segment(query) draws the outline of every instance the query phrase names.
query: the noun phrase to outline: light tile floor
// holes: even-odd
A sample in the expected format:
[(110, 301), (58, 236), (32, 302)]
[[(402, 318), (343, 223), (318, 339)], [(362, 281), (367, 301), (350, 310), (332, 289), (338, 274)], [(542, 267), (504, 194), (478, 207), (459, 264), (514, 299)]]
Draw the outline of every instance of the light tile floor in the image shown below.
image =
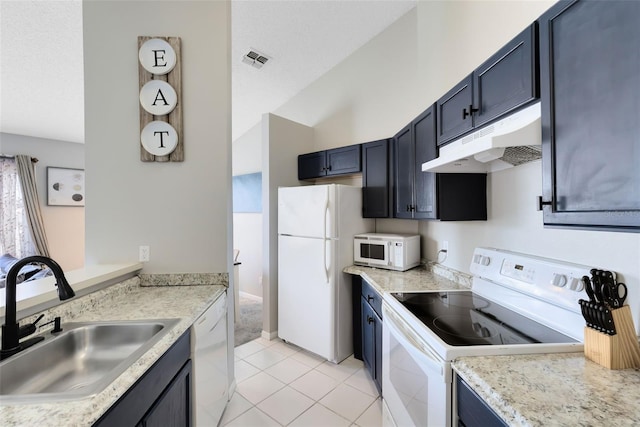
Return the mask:
[(376, 427), (382, 425), (381, 404), (377, 389), (364, 368), (363, 363), (352, 356), (337, 365), (299, 348), (279, 340), (270, 341), (259, 338), (235, 348), (235, 369), (237, 388), (225, 411), (219, 425), (233, 427), (277, 426), (316, 427), (337, 427), (341, 426)]

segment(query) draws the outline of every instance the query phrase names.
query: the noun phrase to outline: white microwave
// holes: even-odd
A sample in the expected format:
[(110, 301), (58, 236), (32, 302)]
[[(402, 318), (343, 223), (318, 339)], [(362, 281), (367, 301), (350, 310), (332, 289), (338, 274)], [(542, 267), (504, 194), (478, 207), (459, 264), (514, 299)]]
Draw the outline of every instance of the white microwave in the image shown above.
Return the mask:
[(399, 234), (365, 233), (354, 236), (354, 264), (400, 271), (405, 271), (420, 264), (420, 235)]

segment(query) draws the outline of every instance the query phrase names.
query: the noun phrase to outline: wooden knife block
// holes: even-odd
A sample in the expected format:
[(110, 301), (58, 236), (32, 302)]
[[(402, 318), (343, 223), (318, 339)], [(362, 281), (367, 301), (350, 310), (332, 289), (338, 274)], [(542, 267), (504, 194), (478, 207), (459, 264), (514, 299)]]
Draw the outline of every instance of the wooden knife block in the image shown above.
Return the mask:
[(624, 306), (615, 310), (611, 310), (616, 332), (614, 336), (599, 332), (589, 327), (585, 327), (584, 334), (584, 349), (585, 357), (601, 365), (610, 369), (619, 369), (636, 368), (640, 367), (640, 347), (633, 323), (631, 312), (629, 306)]

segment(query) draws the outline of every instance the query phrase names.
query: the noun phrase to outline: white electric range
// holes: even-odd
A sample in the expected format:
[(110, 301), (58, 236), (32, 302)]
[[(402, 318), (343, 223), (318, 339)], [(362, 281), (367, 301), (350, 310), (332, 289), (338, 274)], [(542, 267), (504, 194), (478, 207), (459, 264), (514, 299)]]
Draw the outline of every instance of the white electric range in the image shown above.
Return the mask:
[[(473, 275), (472, 289), (443, 292), (386, 293), (383, 297), (383, 359), (382, 378), (384, 424), (402, 426), (452, 426), (452, 361), (458, 357), (492, 355), (572, 352), (582, 352), (585, 323), (578, 300), (588, 298), (582, 278), (589, 275), (592, 267), (490, 248), (475, 248), (470, 270)], [(635, 300), (629, 304), (637, 305)]]

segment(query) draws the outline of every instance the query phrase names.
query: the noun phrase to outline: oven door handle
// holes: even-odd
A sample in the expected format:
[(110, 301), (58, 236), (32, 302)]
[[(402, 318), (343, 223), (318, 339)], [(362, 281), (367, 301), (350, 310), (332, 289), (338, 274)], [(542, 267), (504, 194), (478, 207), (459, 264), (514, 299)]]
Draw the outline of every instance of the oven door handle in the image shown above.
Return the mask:
[(402, 321), (393, 313), (387, 310), (384, 313), (386, 317), (383, 323), (383, 327), (388, 327), (390, 331), (415, 359), (422, 360), (436, 364), (442, 368), (444, 361), (430, 348), (425, 344), (421, 343), (415, 333), (408, 328), (403, 326)]

